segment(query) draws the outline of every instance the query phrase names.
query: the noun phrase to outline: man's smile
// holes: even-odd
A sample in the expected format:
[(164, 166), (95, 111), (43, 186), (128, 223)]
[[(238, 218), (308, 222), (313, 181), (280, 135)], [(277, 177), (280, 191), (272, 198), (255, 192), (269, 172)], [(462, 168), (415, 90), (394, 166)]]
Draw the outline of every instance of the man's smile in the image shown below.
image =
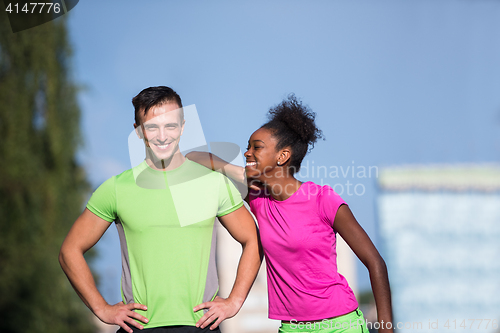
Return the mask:
[(162, 145), (155, 143), (157, 144), (152, 144), (154, 145), (161, 150), (166, 150), (170, 145), (170, 143), (166, 144), (162, 144)]

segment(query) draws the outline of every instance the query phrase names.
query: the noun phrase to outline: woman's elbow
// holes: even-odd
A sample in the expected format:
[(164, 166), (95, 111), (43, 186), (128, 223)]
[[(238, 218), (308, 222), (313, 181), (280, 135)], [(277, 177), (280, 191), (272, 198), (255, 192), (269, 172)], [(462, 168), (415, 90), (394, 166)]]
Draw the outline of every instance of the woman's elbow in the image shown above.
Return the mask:
[(379, 255), (378, 255), (369, 259), (365, 264), (370, 273), (382, 273), (386, 275), (387, 273), (387, 267), (385, 262), (383, 258)]

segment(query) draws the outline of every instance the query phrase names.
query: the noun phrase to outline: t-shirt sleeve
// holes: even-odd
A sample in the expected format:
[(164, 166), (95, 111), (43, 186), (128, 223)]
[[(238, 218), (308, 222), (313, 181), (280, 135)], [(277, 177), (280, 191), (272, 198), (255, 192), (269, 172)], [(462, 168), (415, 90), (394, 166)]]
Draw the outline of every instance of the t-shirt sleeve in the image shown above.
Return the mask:
[(336, 214), (338, 210), (341, 205), (347, 203), (329, 186), (323, 186), (319, 194), (318, 201), (320, 217), (324, 221), (333, 228), (333, 226)]
[(223, 216), (228, 214), (243, 206), (243, 201), (240, 193), (229, 179), (223, 175), (219, 173), (219, 201), (218, 208), (217, 217)]
[(117, 217), (116, 212), (116, 202), (115, 181), (115, 177), (113, 176), (98, 187), (94, 192), (88, 202), (86, 208), (99, 217), (109, 222), (115, 221)]

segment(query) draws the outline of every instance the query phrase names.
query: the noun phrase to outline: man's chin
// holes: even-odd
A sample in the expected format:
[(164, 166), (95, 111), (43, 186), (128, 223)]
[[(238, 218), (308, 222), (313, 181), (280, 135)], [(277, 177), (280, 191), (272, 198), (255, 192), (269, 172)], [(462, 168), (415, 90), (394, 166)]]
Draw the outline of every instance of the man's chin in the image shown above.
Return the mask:
[(157, 152), (153, 149), (150, 148), (148, 153), (147, 156), (152, 162), (156, 163), (160, 163), (162, 160), (167, 163), (168, 162), (171, 160), (174, 154), (170, 152)]
[(155, 163), (161, 163), (162, 161), (167, 164), (172, 160), (173, 156), (172, 154), (167, 155), (163, 155), (157, 154), (159, 155), (153, 154), (152, 158), (150, 159)]

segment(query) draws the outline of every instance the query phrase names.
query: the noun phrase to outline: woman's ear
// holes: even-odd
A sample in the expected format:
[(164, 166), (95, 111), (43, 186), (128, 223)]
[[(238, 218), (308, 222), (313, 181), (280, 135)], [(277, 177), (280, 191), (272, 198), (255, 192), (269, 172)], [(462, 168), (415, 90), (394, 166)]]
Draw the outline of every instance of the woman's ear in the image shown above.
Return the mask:
[(290, 160), (291, 156), (291, 151), (287, 148), (285, 148), (280, 151), (278, 159), (278, 164), (280, 165), (284, 165)]

